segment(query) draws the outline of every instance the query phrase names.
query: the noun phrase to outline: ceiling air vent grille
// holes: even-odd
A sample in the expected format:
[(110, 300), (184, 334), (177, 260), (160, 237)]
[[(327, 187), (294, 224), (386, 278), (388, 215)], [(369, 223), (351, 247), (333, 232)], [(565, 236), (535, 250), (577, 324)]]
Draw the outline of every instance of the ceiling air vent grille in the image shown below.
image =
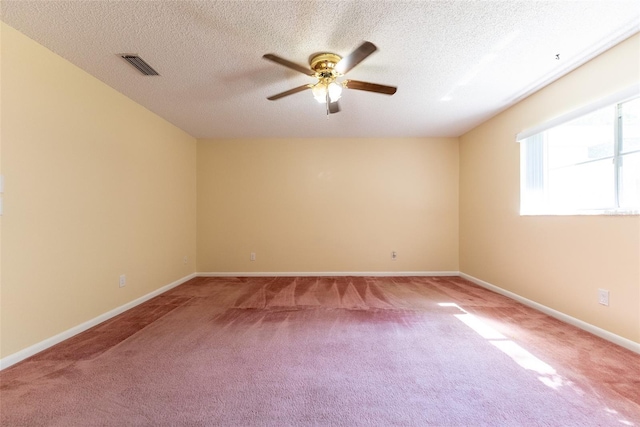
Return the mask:
[(122, 54), (121, 57), (130, 64), (138, 70), (144, 75), (151, 76), (156, 76), (160, 74), (142, 59), (136, 55), (130, 54)]

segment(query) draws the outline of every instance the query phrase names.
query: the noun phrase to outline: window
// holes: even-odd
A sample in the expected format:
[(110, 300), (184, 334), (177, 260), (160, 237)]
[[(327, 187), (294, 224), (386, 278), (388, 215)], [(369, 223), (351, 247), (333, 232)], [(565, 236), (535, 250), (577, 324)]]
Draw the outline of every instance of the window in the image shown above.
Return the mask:
[(626, 100), (602, 106), (607, 100), (557, 119), (547, 124), (518, 135), (521, 146), (521, 215), (556, 214), (640, 213), (640, 98)]

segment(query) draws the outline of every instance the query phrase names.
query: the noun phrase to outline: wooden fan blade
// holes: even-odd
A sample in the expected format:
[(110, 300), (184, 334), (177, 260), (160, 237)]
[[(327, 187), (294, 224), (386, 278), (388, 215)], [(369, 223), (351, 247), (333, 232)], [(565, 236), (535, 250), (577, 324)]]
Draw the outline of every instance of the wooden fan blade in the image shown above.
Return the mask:
[(310, 76), (314, 76), (316, 74), (313, 70), (292, 62), (273, 54), (264, 54), (263, 58), (274, 62), (294, 70)]
[(341, 59), (335, 66), (335, 70), (342, 74), (345, 74), (361, 62), (370, 55), (377, 49), (375, 45), (371, 42), (365, 41), (349, 55)]
[(396, 93), (397, 89), (396, 87), (389, 86), (376, 84), (372, 83), (353, 80), (346, 80), (344, 84), (349, 89), (353, 89), (373, 92), (385, 94), (392, 95)]
[(337, 100), (333, 102), (330, 101), (330, 96), (328, 91), (327, 90), (326, 97), (326, 103), (325, 103), (327, 115), (336, 113), (340, 111), (339, 105)]
[(311, 88), (314, 85), (308, 84), (307, 84), (289, 90), (269, 97), (267, 99), (272, 101), (303, 91)]

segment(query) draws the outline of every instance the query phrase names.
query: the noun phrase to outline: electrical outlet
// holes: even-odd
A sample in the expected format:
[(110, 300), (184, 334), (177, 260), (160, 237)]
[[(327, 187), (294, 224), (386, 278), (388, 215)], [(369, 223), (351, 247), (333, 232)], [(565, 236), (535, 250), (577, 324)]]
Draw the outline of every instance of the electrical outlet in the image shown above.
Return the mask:
[(188, 262), (188, 256), (184, 256), (183, 260), (183, 264), (185, 264), (185, 266)]
[(609, 306), (609, 291), (607, 290), (602, 289), (598, 289), (598, 300), (599, 304), (607, 306)]
[(122, 274), (119, 278), (119, 287), (124, 287), (126, 284), (126, 275)]
[(250, 261), (255, 261), (256, 259), (256, 254), (255, 252), (251, 252), (250, 255)]
[(396, 260), (397, 258), (397, 253), (396, 251), (392, 251), (391, 254), (391, 258), (392, 260)]

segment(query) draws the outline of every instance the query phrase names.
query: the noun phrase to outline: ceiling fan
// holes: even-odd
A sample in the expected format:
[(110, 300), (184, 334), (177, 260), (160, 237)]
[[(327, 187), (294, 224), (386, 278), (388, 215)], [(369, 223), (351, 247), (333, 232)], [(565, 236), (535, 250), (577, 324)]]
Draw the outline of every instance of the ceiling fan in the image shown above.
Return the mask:
[(338, 78), (344, 75), (374, 52), (377, 48), (373, 43), (365, 41), (351, 53), (344, 58), (336, 54), (324, 52), (312, 55), (309, 60), (310, 69), (280, 57), (274, 54), (264, 54), (263, 58), (318, 79), (317, 83), (306, 84), (266, 98), (273, 101), (311, 88), (314, 97), (318, 102), (326, 104), (327, 114), (332, 114), (340, 111), (338, 100), (341, 96), (343, 88), (374, 92), (389, 95), (393, 95), (398, 88), (389, 86), (354, 80), (345, 80), (339, 83)]

